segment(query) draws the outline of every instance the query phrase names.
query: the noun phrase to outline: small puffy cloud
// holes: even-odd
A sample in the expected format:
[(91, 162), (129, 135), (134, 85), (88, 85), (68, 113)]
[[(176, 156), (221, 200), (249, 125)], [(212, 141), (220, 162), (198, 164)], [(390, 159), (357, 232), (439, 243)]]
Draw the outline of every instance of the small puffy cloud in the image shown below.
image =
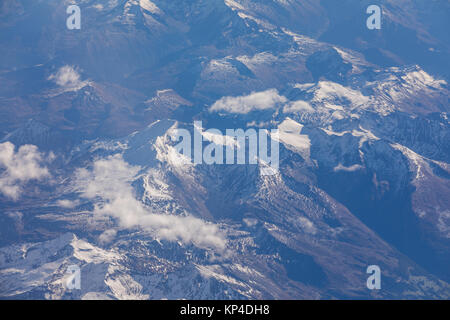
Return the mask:
[(313, 112), (314, 110), (311, 105), (307, 102), (305, 101), (299, 100), (290, 103), (283, 108), (283, 112), (285, 113), (289, 113), (308, 112)]
[(105, 7), (101, 4), (96, 4), (92, 6), (99, 11), (102, 11), (104, 8)]
[(57, 72), (49, 76), (48, 80), (54, 81), (58, 86), (68, 89), (78, 89), (86, 85), (87, 81), (81, 81), (80, 74), (76, 71), (74, 67), (66, 65), (60, 68), (59, 68)]
[(209, 111), (212, 112), (224, 111), (229, 113), (246, 114), (252, 111), (264, 110), (276, 108), (277, 104), (285, 103), (288, 99), (285, 97), (280, 95), (276, 89), (270, 89), (265, 91), (259, 92), (254, 92), (249, 95), (245, 96), (233, 97), (224, 97), (215, 102), (210, 108)]
[(304, 231), (311, 234), (315, 234), (317, 231), (317, 230), (313, 223), (308, 219), (304, 217), (299, 217), (300, 226), (302, 227)]
[(63, 199), (65, 200), (58, 200), (56, 203), (57, 206), (64, 208), (74, 208), (80, 204), (80, 201), (76, 200), (72, 201), (72, 200)]
[(48, 161), (49, 159), (39, 152), (37, 147), (33, 145), (23, 145), (16, 152), (14, 144), (7, 142), (0, 144), (0, 193), (16, 201), (20, 196), (24, 185), (31, 180), (41, 180), (50, 176), (49, 172), (44, 163)]
[(139, 3), (140, 7), (149, 12), (155, 14), (161, 13), (160, 9), (152, 2), (149, 0), (140, 0)]
[(104, 244), (108, 244), (109, 243), (116, 237), (117, 231), (113, 229), (109, 229), (105, 231), (99, 236), (99, 239), (100, 243)]
[(198, 247), (215, 249), (220, 252), (225, 249), (226, 242), (219, 229), (216, 225), (208, 223), (200, 219), (189, 216), (185, 217), (151, 213), (142, 202), (136, 199), (133, 188), (131, 184), (138, 174), (141, 168), (137, 166), (132, 166), (125, 162), (121, 155), (114, 155), (94, 162), (92, 169), (78, 169), (76, 173), (76, 186), (82, 197), (97, 201), (94, 210), (95, 214), (111, 216), (116, 219), (121, 227), (126, 228), (140, 227), (150, 232), (159, 238), (171, 241), (181, 241), (187, 243), (192, 243)]
[(334, 170), (336, 172), (341, 171), (352, 172), (360, 170), (364, 168), (362, 165), (356, 164), (352, 165), (348, 167), (344, 166), (340, 163), (339, 162), (338, 166), (334, 167), (333, 171)]

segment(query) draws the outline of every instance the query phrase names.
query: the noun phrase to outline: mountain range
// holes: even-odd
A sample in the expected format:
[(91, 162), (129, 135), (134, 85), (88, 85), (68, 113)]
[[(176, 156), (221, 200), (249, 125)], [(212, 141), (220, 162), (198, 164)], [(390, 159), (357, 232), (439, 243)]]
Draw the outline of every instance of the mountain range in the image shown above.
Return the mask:
[[(101, 1), (7, 0), (0, 3), (0, 273), (0, 299), (450, 299), (450, 209), (449, 36), (450, 3), (445, 0), (378, 0), (383, 15), (380, 31), (366, 28), (367, 8), (373, 1), (293, 0), (109, 0)], [(262, 175), (265, 164), (195, 164), (178, 152), (172, 135), (180, 129), (195, 132), (194, 121), (202, 121), (204, 129), (279, 129), (279, 167), (275, 175)], [(81, 8), (81, 30), (66, 29), (67, 5), (76, 4)], [(366, 284), (370, 264), (381, 267), (381, 290), (369, 290)], [(81, 290), (67, 289), (68, 266), (77, 265), (81, 271)], [(225, 144), (203, 133), (203, 139), (219, 145)]]

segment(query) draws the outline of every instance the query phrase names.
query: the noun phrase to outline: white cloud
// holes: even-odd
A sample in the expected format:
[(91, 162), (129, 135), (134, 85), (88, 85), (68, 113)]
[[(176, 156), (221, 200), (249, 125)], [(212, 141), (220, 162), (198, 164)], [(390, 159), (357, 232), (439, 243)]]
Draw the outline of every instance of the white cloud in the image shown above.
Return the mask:
[(66, 65), (58, 69), (56, 73), (49, 76), (48, 79), (54, 81), (57, 85), (66, 89), (72, 89), (76, 90), (84, 87), (87, 83), (87, 81), (81, 81), (80, 75), (73, 66)]
[(8, 142), (0, 144), (0, 193), (16, 201), (21, 195), (23, 186), (30, 180), (40, 180), (50, 176), (48, 169), (43, 165), (47, 160), (42, 153), (39, 152), (37, 147), (33, 145), (22, 145), (16, 153), (14, 144)]
[(283, 109), (283, 112), (286, 113), (308, 112), (313, 112), (314, 110), (308, 102), (300, 100), (289, 103), (287, 106), (286, 105)]
[(117, 231), (113, 229), (109, 229), (105, 231), (99, 236), (99, 241), (103, 244), (105, 244), (109, 243), (116, 237)]
[(58, 200), (56, 203), (57, 206), (64, 208), (74, 208), (80, 204), (80, 201), (76, 200), (72, 201), (72, 200), (63, 199), (65, 200)]
[(315, 234), (317, 231), (316, 227), (314, 225), (310, 220), (304, 217), (299, 217), (299, 221), (302, 228), (308, 233)]
[(95, 161), (91, 170), (83, 169), (78, 169), (76, 173), (76, 185), (82, 197), (98, 201), (95, 206), (94, 213), (97, 214), (110, 216), (117, 219), (121, 227), (126, 228), (140, 227), (150, 232), (159, 238), (171, 241), (180, 241), (193, 244), (203, 248), (212, 248), (223, 252), (227, 243), (217, 226), (193, 217), (185, 217), (152, 213), (145, 207), (143, 203), (137, 200), (134, 194), (134, 190), (131, 184), (138, 174), (140, 167), (130, 165), (124, 161), (121, 155), (115, 155), (107, 158)]
[(99, 11), (103, 10), (104, 8), (102, 4), (96, 4), (92, 6)]
[(333, 169), (335, 172), (340, 171), (352, 172), (360, 170), (364, 168), (362, 165), (356, 164), (352, 165), (348, 167), (344, 166), (340, 163), (339, 162), (338, 166), (334, 167), (334, 169)]
[(284, 103), (287, 101), (287, 98), (279, 95), (278, 91), (275, 89), (270, 89), (265, 91), (259, 92), (254, 92), (249, 95), (245, 96), (233, 97), (223, 97), (214, 103), (210, 108), (210, 112), (219, 111), (225, 111), (231, 113), (245, 114), (257, 110), (263, 110), (276, 108), (277, 104)]

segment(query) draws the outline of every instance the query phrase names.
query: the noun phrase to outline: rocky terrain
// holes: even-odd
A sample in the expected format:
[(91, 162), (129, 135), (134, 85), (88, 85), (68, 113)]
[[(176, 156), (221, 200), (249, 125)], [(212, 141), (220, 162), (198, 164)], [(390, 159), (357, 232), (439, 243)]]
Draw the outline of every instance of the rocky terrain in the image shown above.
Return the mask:
[[(46, 1), (8, 0), (0, 3), (0, 246), (0, 299), (450, 299), (450, 173), (449, 76), (448, 1), (378, 0), (383, 11), (382, 30), (367, 30), (365, 10), (371, 1), (350, 1), (314, 0), (174, 0)], [(178, 152), (173, 137), (180, 128), (195, 133), (194, 121), (201, 121), (206, 129), (278, 129), (280, 164), (274, 175), (264, 175), (265, 164), (196, 164)], [(81, 30), (66, 29), (66, 6), (77, 3), (81, 9)], [(381, 290), (369, 290), (366, 285), (368, 265), (378, 265), (383, 273)], [(67, 289), (68, 266), (81, 267), (81, 290)], [(203, 133), (203, 139), (221, 147), (227, 144)]]

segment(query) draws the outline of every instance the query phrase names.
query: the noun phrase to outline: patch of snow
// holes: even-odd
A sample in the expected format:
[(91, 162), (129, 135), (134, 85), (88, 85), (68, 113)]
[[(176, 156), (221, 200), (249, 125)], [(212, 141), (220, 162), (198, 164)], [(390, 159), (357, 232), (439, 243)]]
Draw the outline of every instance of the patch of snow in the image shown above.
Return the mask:
[(287, 118), (278, 126), (279, 132), (279, 141), (285, 145), (289, 149), (293, 151), (301, 154), (304, 158), (308, 160), (310, 156), (310, 151), (311, 141), (307, 135), (300, 134), (304, 126), (289, 118)]
[(147, 173), (143, 178), (143, 186), (144, 190), (143, 201), (147, 200), (151, 201), (160, 200), (171, 200), (172, 196), (170, 191), (169, 186), (165, 181), (161, 171), (154, 169), (150, 169)]
[(356, 137), (361, 137), (359, 144), (359, 148), (361, 148), (365, 142), (372, 140), (380, 140), (379, 138), (374, 135), (371, 131), (365, 129), (360, 126), (359, 127), (360, 131), (358, 130), (354, 130), (352, 131), (352, 135)]
[(241, 282), (236, 279), (229, 276), (223, 274), (220, 266), (214, 265), (196, 265), (197, 270), (198, 270), (203, 277), (208, 278), (213, 278), (221, 282), (223, 282), (234, 285), (244, 288), (248, 287), (245, 283)]
[(315, 89), (314, 94), (313, 102), (325, 104), (328, 102), (330, 107), (330, 105), (336, 105), (336, 102), (345, 101), (345, 100), (349, 101), (351, 105), (351, 109), (366, 107), (370, 101), (370, 97), (364, 96), (361, 92), (352, 89), (330, 81), (320, 81)]
[(240, 147), (239, 142), (232, 137), (230, 136), (220, 134), (211, 132), (207, 130), (205, 131), (201, 131), (201, 133), (204, 139), (218, 145), (241, 148)]
[(154, 3), (149, 0), (140, 0), (139, 3), (140, 7), (149, 12), (153, 14), (160, 14), (161, 12), (161, 11)]
[(415, 180), (419, 180), (423, 178), (424, 174), (423, 170), (425, 169), (429, 169), (429, 167), (425, 160), (424, 162), (424, 158), (410, 149), (402, 145), (395, 143), (390, 145), (395, 149), (398, 150), (403, 153), (404, 156), (407, 157), (410, 162), (410, 167), (416, 172), (415, 179)]

